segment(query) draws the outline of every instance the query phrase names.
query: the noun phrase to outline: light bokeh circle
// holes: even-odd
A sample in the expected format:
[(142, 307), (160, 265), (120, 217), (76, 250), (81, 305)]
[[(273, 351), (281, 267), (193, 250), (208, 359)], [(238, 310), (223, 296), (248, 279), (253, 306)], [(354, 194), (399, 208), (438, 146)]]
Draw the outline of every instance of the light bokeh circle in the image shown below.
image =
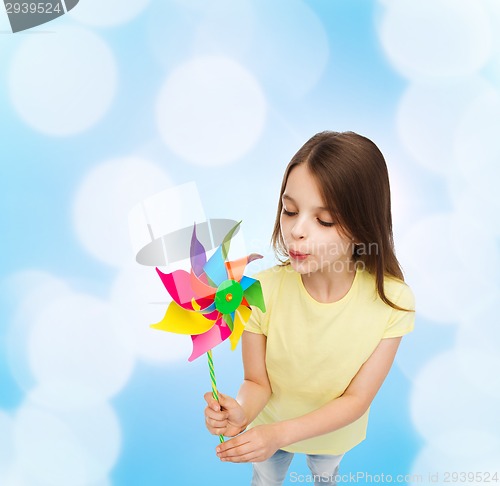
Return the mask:
[(10, 468), (13, 462), (15, 454), (14, 453), (13, 426), (13, 422), (12, 417), (0, 409), (0, 438), (1, 436), (0, 445), (0, 484), (2, 478)]
[[(498, 195), (498, 182), (500, 178), (500, 139), (498, 135), (500, 131), (500, 95), (498, 91), (489, 90), (480, 94), (462, 115), (460, 118), (454, 141), (454, 153), (460, 175), (465, 182), (478, 190), (483, 196), (496, 210), (500, 212), (500, 199)], [(495, 219), (490, 224), (495, 225)]]
[(107, 112), (113, 100), (117, 84), (117, 68), (113, 53), (107, 44), (96, 33), (77, 27), (63, 27), (58, 30), (57, 35), (26, 36), (14, 56), (8, 75), (8, 86), (11, 100), (16, 111), (23, 120), (36, 130), (48, 135), (57, 136), (69, 136), (85, 131), (97, 123)]
[(478, 77), (470, 77), (445, 83), (412, 83), (406, 90), (400, 100), (397, 115), (397, 126), (400, 137), (405, 147), (420, 164), (427, 169), (445, 176), (457, 170), (454, 147), (460, 122), (470, 106), (480, 97), (494, 92), (493, 87), (484, 80)]
[(150, 0), (107, 0), (104, 2), (101, 0), (83, 0), (73, 9), (68, 13), (71, 17), (80, 22), (87, 25), (99, 27), (107, 27), (124, 24), (132, 20), (145, 10), (150, 3)]
[(453, 433), (437, 435), (434, 440), (423, 447), (413, 462), (410, 474), (413, 476), (413, 481), (407, 483), (413, 486), (420, 484), (431, 484), (439, 486), (461, 483), (470, 486), (482, 486), (500, 469), (500, 445), (499, 436), (492, 434), (487, 430), (468, 429), (465, 424), (460, 426)]
[(110, 265), (120, 267), (136, 259), (131, 246), (128, 219), (128, 214), (133, 207), (144, 199), (165, 189), (171, 185), (170, 179), (164, 170), (158, 166), (146, 160), (135, 157), (126, 157), (107, 161), (91, 169), (81, 182), (76, 194), (73, 207), (73, 220), (76, 233), (85, 249), (96, 258)]
[(135, 364), (135, 357), (121, 345), (111, 321), (111, 310), (109, 304), (96, 298), (82, 294), (70, 294), (62, 298), (55, 300), (40, 310), (29, 337), (28, 346), (29, 360), (33, 375), (39, 383), (58, 381), (76, 383), (93, 390), (104, 400), (113, 396), (124, 387), (129, 379)]
[(330, 41), (325, 24), (309, 3), (301, 0), (253, 0), (252, 4), (255, 14), (255, 27), (253, 41), (246, 57), (250, 66), (255, 66), (255, 70), (266, 87), (272, 87), (275, 93), (276, 98), (283, 96), (294, 99), (301, 98), (315, 88), (324, 74), (330, 59)]
[(228, 58), (217, 56), (194, 58), (171, 72), (160, 91), (157, 103), (157, 124), (163, 141), (173, 152), (192, 163), (201, 166), (219, 166), (233, 162), (247, 153), (255, 144), (263, 131), (267, 110), (265, 97), (259, 84), (252, 74), (239, 64)]
[(454, 349), (437, 355), (425, 364), (415, 378), (410, 397), (410, 409), (413, 425), (426, 441), (431, 442), (442, 434), (450, 434), (461, 428), (463, 421), (463, 417), (467, 417), (467, 428), (488, 431), (492, 434), (496, 435), (500, 434), (500, 426), (497, 417), (500, 400), (493, 398), (477, 387), (475, 383), (462, 374), (458, 356)]
[(48, 273), (32, 269), (27, 269), (12, 274), (4, 281), (6, 294), (11, 301), (15, 303), (16, 309), (8, 324), (5, 341), (6, 347), (6, 359), (12, 376), (22, 391), (28, 391), (37, 383), (29, 364), (28, 349), (28, 340), (40, 310), (53, 301), (71, 293), (68, 283)]
[(489, 302), (477, 306), (474, 312), (464, 317), (457, 330), (456, 343), (456, 350), (461, 373), (486, 394), (491, 396), (495, 400), (500, 400), (500, 358), (498, 354), (500, 347), (500, 329), (498, 325), (498, 302), (500, 302), (500, 291), (495, 295), (493, 295)]
[(136, 264), (122, 269), (115, 280), (111, 290), (112, 321), (121, 342), (139, 358), (152, 362), (165, 362), (186, 361), (192, 350), (192, 342), (189, 335), (182, 335), (166, 332), (151, 328), (150, 325), (159, 322), (164, 316), (169, 304), (172, 300), (153, 267), (140, 266)]
[(17, 410), (14, 428), (14, 434), (17, 462), (26, 478), (31, 480), (31, 484), (46, 484), (65, 486), (69, 484), (77, 486), (85, 486), (105, 480), (117, 460), (121, 446), (121, 430), (115, 413), (108, 403), (102, 403), (93, 407), (75, 412), (57, 413), (37, 406), (27, 401)]
[(448, 324), (457, 323), (472, 311), (479, 302), (488, 301), (489, 296), (497, 290), (495, 267), (489, 266), (490, 256), (487, 252), (478, 251), (483, 244), (485, 248), (490, 248), (494, 256), (495, 250), (490, 237), (490, 233), (471, 221), (464, 223), (459, 213), (437, 213), (417, 221), (404, 235), (398, 243), (398, 255), (404, 263), (406, 276), (415, 293), (418, 297), (418, 312), (431, 321)]
[(500, 218), (498, 218), (500, 203), (494, 193), (491, 193), (485, 190), (484, 184), (472, 184), (457, 173), (454, 177), (447, 179), (447, 185), (448, 193), (457, 213), (459, 213), (464, 221), (471, 221), (492, 233), (496, 238), (500, 238)]
[(491, 26), (487, 12), (481, 2), (474, 0), (400, 0), (387, 3), (380, 27), (380, 37), (382, 45), (389, 59), (399, 72), (410, 78), (428, 78), (465, 76), (476, 72), (482, 68), (488, 60), (492, 49), (492, 37)]

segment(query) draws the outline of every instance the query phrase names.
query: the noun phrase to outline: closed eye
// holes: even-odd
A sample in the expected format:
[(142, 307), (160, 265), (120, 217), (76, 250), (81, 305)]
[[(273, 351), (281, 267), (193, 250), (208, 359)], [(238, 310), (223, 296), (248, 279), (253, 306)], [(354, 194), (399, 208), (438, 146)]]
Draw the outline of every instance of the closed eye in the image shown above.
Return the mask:
[(298, 213), (296, 212), (289, 211), (284, 208), (283, 209), (282, 211), (284, 215), (289, 216), (294, 216)]
[(319, 219), (317, 219), (318, 223), (321, 225), (326, 227), (330, 227), (334, 226), (335, 223), (331, 222), (326, 222)]

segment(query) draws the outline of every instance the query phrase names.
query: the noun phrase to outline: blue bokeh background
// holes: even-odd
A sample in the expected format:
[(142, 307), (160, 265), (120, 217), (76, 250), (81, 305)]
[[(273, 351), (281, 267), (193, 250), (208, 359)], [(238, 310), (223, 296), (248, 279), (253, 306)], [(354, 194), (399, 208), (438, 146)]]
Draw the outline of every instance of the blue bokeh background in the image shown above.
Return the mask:
[[(137, 297), (134, 285), (156, 279), (153, 270), (138, 268), (126, 230), (129, 210), (159, 190), (195, 181), (206, 217), (243, 219), (244, 248), (265, 254), (261, 267), (274, 263), (268, 246), (282, 173), (291, 156), (313, 134), (324, 129), (356, 131), (374, 140), (386, 156), (392, 184), (396, 249), (418, 304), (416, 331), (404, 339), (393, 370), (373, 403), (367, 439), (344, 457), (341, 474), (373, 474), (375, 479), (360, 478), (356, 484), (384, 483), (378, 475), (391, 475), (398, 484), (422, 484), (426, 481), (395, 476), (440, 474), (439, 484), (447, 471), (500, 471), (500, 430), (495, 412), (500, 404), (498, 316), (500, 256), (498, 214), (500, 99), (500, 11), (494, 1), (298, 0), (255, 1), (141, 0), (110, 1), (82, 0), (73, 12), (30, 31), (12, 35), (5, 12), (0, 12), (0, 219), (2, 231), (0, 282), (0, 485), (79, 485), (248, 484), (251, 466), (219, 463), (213, 451), (218, 441), (203, 428), (203, 393), (210, 389), (205, 361), (186, 362), (190, 345), (148, 329), (152, 314), (163, 314), (155, 302), (156, 282)], [(219, 388), (227, 394), (236, 394), (242, 375), (239, 351), (232, 353), (223, 345), (214, 352)], [(92, 347), (108, 329), (115, 338), (107, 351)], [(94, 366), (112, 369), (93, 390)], [(291, 471), (308, 475), (304, 457), (295, 457)], [(110, 458), (99, 455), (100, 441), (114, 451)], [(76, 390), (84, 396), (83, 404), (66, 402)], [(95, 427), (99, 434), (87, 434), (74, 424)], [(89, 308), (72, 308), (67, 302), (90, 302)], [(93, 326), (86, 335), (85, 319), (95, 315)]]

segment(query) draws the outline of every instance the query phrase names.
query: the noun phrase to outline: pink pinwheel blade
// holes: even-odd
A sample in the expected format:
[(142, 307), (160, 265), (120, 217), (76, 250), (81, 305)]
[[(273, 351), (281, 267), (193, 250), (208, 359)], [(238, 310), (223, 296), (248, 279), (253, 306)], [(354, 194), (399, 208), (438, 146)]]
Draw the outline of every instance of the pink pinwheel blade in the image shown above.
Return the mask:
[(221, 343), (229, 337), (231, 333), (231, 331), (221, 316), (213, 327), (205, 333), (198, 335), (192, 335), (193, 347), (193, 352), (187, 361), (192, 361), (212, 349), (216, 346)]
[(213, 300), (213, 296), (217, 290), (203, 284), (194, 289), (192, 285), (192, 274), (182, 270), (177, 270), (171, 273), (166, 274), (162, 272), (157, 268), (156, 270), (168, 292), (174, 301), (182, 307), (189, 310), (193, 310), (192, 300), (194, 300), (209, 298), (211, 299), (199, 305), (208, 306)]
[(213, 301), (217, 288), (209, 286), (196, 276), (196, 275), (192, 270), (190, 281), (190, 285), (193, 291), (196, 296), (206, 298), (211, 297)]
[(156, 267), (157, 272), (161, 279), (166, 289), (174, 301), (182, 307), (189, 310), (193, 310), (192, 299), (196, 297), (191, 287), (190, 280), (190, 273), (183, 270), (177, 270), (171, 273), (166, 274), (162, 272)]

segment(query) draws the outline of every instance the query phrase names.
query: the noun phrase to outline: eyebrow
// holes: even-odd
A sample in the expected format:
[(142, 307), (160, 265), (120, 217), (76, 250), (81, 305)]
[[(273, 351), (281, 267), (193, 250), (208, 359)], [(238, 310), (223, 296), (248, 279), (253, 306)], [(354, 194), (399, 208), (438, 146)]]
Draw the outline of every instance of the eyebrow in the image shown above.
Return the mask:
[[(292, 202), (292, 203), (296, 204), (295, 200), (290, 196), (285, 193), (285, 194), (282, 195), (282, 199), (285, 200)], [(324, 207), (320, 206), (322, 207), (317, 207), (313, 209), (319, 210), (330, 211), (328, 208)]]

